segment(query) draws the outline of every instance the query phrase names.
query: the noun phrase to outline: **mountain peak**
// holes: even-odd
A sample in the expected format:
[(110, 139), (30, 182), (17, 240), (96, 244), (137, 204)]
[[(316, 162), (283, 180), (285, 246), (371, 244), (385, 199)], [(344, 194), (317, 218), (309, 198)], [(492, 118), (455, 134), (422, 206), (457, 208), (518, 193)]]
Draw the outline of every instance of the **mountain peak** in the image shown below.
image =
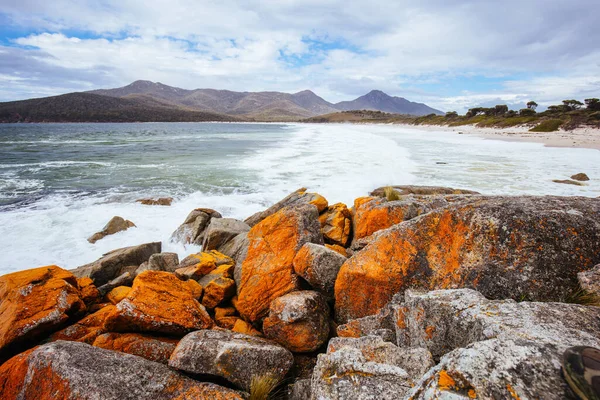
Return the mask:
[(411, 102), (401, 97), (391, 96), (380, 90), (371, 90), (370, 92), (352, 101), (346, 101), (338, 103), (334, 106), (343, 111), (358, 110), (366, 110), (381, 111), (391, 113), (417, 115), (425, 115), (433, 113), (438, 114), (442, 114), (442, 112), (420, 103)]

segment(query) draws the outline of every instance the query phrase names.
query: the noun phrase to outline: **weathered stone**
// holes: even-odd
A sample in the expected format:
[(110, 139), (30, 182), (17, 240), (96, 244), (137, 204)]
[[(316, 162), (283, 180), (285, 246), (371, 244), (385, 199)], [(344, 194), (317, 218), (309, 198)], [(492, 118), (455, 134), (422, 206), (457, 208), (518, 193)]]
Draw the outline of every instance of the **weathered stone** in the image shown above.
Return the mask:
[(269, 375), (279, 380), (284, 377), (292, 365), (293, 361), (292, 354), (284, 348), (272, 342), (252, 336), (226, 331), (204, 330), (190, 333), (181, 339), (170, 359), (168, 366), (191, 373), (200, 374), (206, 374), (221, 377), (243, 389), (249, 390), (252, 378)]
[(228, 242), (241, 233), (248, 232), (251, 227), (242, 221), (230, 218), (219, 218), (215, 219), (213, 218), (208, 225), (205, 232), (201, 250), (205, 251), (218, 249), (223, 246)]
[(94, 234), (90, 238), (86, 239), (92, 244), (100, 240), (109, 235), (115, 234), (115, 233), (127, 230), (131, 227), (135, 227), (134, 223), (119, 216), (115, 216), (106, 224), (102, 230)]
[(135, 272), (135, 276), (144, 271), (147, 270), (174, 272), (179, 266), (179, 262), (178, 255), (175, 253), (164, 252), (166, 253), (160, 253), (154, 254), (150, 257), (148, 261), (143, 263), (137, 268)]
[(204, 295), (202, 299), (202, 304), (207, 308), (212, 309), (218, 305), (228, 300), (234, 296), (236, 292), (236, 287), (234, 279), (220, 277), (212, 281), (204, 287)]
[(328, 207), (319, 217), (325, 242), (330, 244), (334, 244), (345, 247), (349, 244), (351, 238), (352, 220), (352, 214), (345, 204), (341, 203), (338, 203)]
[(94, 284), (91, 278), (87, 277), (79, 278), (78, 277), (77, 282), (79, 287), (81, 299), (83, 300), (86, 305), (92, 304), (100, 300), (101, 296), (98, 290)]
[(395, 305), (391, 303), (384, 307), (376, 314), (356, 319), (350, 320), (345, 324), (337, 326), (337, 335), (340, 337), (350, 337), (357, 338), (365, 336), (379, 336), (385, 341), (396, 343), (396, 326), (394, 318), (395, 316)]
[(325, 244), (325, 247), (336, 252), (341, 255), (347, 258), (348, 256), (347, 249), (339, 245)]
[(294, 207), (287, 207), (268, 217), (251, 229), (248, 233), (249, 246), (247, 255), (241, 267), (241, 272), (238, 287), (238, 298), (237, 309), (244, 318), (253, 322), (263, 317), (267, 313), (271, 301), (298, 288), (298, 279), (293, 270), (293, 260), (297, 253), (304, 244), (309, 242), (322, 244), (323, 240), (318, 219), (318, 212), (315, 206), (306, 204)]
[(182, 335), (194, 330), (213, 327), (213, 322), (203, 306), (197, 301), (193, 288), (186, 282), (181, 281), (171, 273), (160, 271), (146, 271), (138, 275), (134, 281), (132, 290), (128, 296), (116, 305), (116, 310), (108, 316), (105, 325), (106, 329), (111, 332), (143, 332)]
[(136, 356), (102, 349), (82, 343), (58, 341), (38, 347), (14, 357), (0, 367), (0, 398), (7, 400), (34, 399), (39, 400), (71, 399), (92, 400), (131, 400), (186, 399), (241, 400), (245, 398), (241, 393), (209, 383), (197, 382), (173, 371), (163, 364), (152, 362)]
[[(474, 191), (461, 189), (457, 189), (445, 187), (427, 186), (405, 185), (397, 185), (392, 188), (402, 196), (413, 194), (422, 196), (437, 195), (476, 195), (480, 193)], [(371, 196), (384, 197), (385, 195), (385, 187), (381, 187), (370, 193)]]
[(108, 305), (80, 320), (74, 324), (67, 327), (53, 334), (50, 338), (51, 341), (63, 340), (70, 341), (77, 341), (92, 344), (96, 338), (98, 336), (106, 332), (104, 326), (106, 318), (116, 309), (114, 305)]
[(243, 221), (251, 227), (254, 226), (266, 218), (278, 212), (286, 207), (311, 204), (317, 207), (319, 213), (323, 212), (328, 206), (327, 200), (322, 196), (316, 193), (307, 193), (305, 188), (301, 188), (287, 196), (283, 199), (266, 210), (255, 214)]
[(112, 304), (116, 304), (118, 303), (130, 294), (132, 288), (127, 286), (118, 286), (110, 291), (106, 296), (106, 299), (112, 303)]
[(294, 352), (311, 352), (320, 347), (329, 337), (329, 319), (330, 311), (325, 299), (320, 293), (312, 291), (299, 291), (287, 294), (276, 299), (271, 303), (269, 315), (263, 322), (263, 331), (266, 337), (279, 343)]
[(288, 395), (287, 400), (305, 400), (310, 399), (311, 395), (311, 379), (298, 379), (293, 384), (289, 385), (288, 390)]
[(572, 180), (570, 180), (566, 179), (568, 180), (553, 180), (552, 182), (561, 184), (565, 184), (577, 186), (585, 186), (584, 184), (578, 181)]
[(594, 199), (574, 197), (533, 197), (525, 196), (480, 198), (433, 211), (416, 219), (402, 223), (377, 234), (365, 248), (346, 261), (340, 270), (335, 284), (336, 318), (341, 322), (373, 314), (390, 301), (393, 295), (409, 288), (437, 289), (467, 287), (475, 288), (491, 298), (518, 298), (525, 296), (532, 300), (561, 300), (578, 288), (577, 273), (590, 268), (600, 262), (600, 202)]
[(39, 338), (62, 328), (69, 320), (85, 311), (86, 306), (82, 299), (75, 276), (69, 272), (57, 266), (51, 265), (0, 276), (0, 363), (7, 357), (24, 348), (33, 346)]
[(576, 174), (571, 176), (570, 178), (577, 181), (588, 181), (591, 179), (584, 173), (578, 173)]
[(320, 354), (311, 381), (311, 399), (360, 400), (393, 400), (400, 399), (411, 387), (411, 381), (406, 371), (396, 366), (369, 361), (360, 350), (346, 346), (334, 352), (327, 354)]
[(188, 215), (183, 224), (178, 227), (171, 237), (171, 241), (176, 242), (180, 242), (185, 244), (189, 243), (201, 245), (204, 238), (204, 232), (209, 223), (212, 218), (222, 218), (221, 214), (214, 210), (205, 208), (199, 208), (194, 210)]
[(139, 199), (135, 201), (138, 202), (144, 205), (152, 205), (169, 206), (172, 204), (173, 198), (171, 197), (162, 197), (157, 199), (149, 198)]
[(95, 285), (99, 287), (107, 283), (122, 274), (121, 269), (130, 266), (138, 266), (149, 259), (151, 255), (161, 252), (161, 242), (155, 242), (153, 243), (148, 243), (137, 246), (133, 246), (114, 250), (106, 254), (95, 262), (81, 266), (71, 271), (76, 277), (89, 277), (93, 280)]
[(172, 353), (178, 343), (177, 339), (168, 338), (132, 333), (106, 333), (97, 337), (93, 343), (94, 346), (109, 350), (118, 351), (139, 356), (151, 361), (167, 364)]
[(302, 247), (293, 260), (294, 272), (303, 278), (315, 289), (325, 294), (329, 297), (333, 297), (335, 281), (341, 265), (346, 261), (346, 257), (324, 246), (312, 243), (305, 243)]
[(193, 254), (187, 257), (180, 263), (178, 268), (175, 270), (175, 274), (182, 279), (193, 279), (198, 280), (211, 272), (220, 266), (227, 265), (233, 268), (234, 264), (234, 260), (214, 250), (203, 252), (197, 254)]
[(97, 288), (101, 296), (104, 296), (109, 293), (114, 289), (118, 287), (127, 286), (131, 286), (133, 282), (134, 278), (133, 274), (129, 272), (126, 272), (121, 275), (101, 286)]
[(600, 297), (600, 263), (594, 267), (586, 271), (580, 272), (577, 275), (578, 281), (581, 288), (587, 292)]

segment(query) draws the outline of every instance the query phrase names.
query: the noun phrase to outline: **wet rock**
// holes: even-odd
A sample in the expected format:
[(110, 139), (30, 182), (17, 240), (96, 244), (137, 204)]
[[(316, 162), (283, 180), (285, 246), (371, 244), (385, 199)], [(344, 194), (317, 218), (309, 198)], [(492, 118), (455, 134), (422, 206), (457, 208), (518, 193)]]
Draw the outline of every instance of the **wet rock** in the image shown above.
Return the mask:
[(207, 398), (218, 400), (245, 399), (241, 393), (212, 384), (197, 382), (173, 371), (163, 364), (152, 362), (136, 356), (102, 349), (82, 343), (58, 341), (38, 347), (14, 357), (0, 367), (0, 397), (4, 400), (31, 399), (43, 400), (68, 399), (94, 400), (98, 399), (109, 400), (137, 399), (142, 400), (167, 399), (194, 399)]
[(108, 305), (69, 326), (53, 334), (50, 338), (51, 341), (63, 340), (68, 341), (77, 341), (92, 344), (96, 338), (98, 336), (106, 332), (104, 325), (107, 317), (116, 309), (114, 305)]
[(160, 253), (154, 254), (150, 257), (148, 261), (143, 263), (137, 268), (135, 272), (135, 276), (144, 271), (147, 270), (174, 272), (179, 266), (179, 261), (177, 253), (164, 252), (166, 253)]
[(346, 257), (324, 246), (312, 243), (305, 243), (302, 247), (293, 260), (294, 272), (303, 278), (315, 289), (325, 294), (330, 297), (333, 297), (335, 280), (342, 264), (346, 261)]
[(578, 181), (572, 180), (553, 180), (552, 182), (561, 184), (565, 184), (577, 186), (585, 186), (584, 184)]
[(76, 277), (69, 272), (57, 266), (51, 265), (0, 276), (0, 363), (7, 357), (22, 349), (35, 345), (36, 341), (42, 337), (58, 330), (67, 324), (69, 320), (83, 313), (86, 307), (80, 293)]
[(186, 244), (190, 243), (193, 244), (201, 245), (204, 238), (204, 232), (209, 223), (212, 218), (222, 218), (221, 214), (214, 210), (205, 208), (199, 208), (194, 210), (188, 215), (183, 224), (178, 227), (171, 237), (171, 241), (176, 242), (180, 242)]
[(77, 281), (79, 288), (81, 298), (87, 306), (88, 305), (95, 303), (100, 300), (101, 296), (98, 290), (91, 279), (92, 278), (85, 277), (81, 278), (78, 278)]
[(169, 363), (169, 367), (196, 374), (206, 374), (220, 377), (248, 391), (253, 377), (269, 375), (279, 380), (284, 377), (292, 365), (293, 360), (292, 354), (284, 348), (272, 342), (252, 336), (226, 331), (204, 330), (191, 333), (182, 338), (172, 355)]
[(278, 212), (286, 207), (311, 204), (317, 207), (319, 213), (323, 212), (328, 206), (327, 200), (322, 196), (316, 193), (307, 193), (305, 188), (301, 188), (286, 197), (263, 212), (259, 212), (246, 219), (244, 222), (251, 227), (254, 226), (266, 218)]
[(102, 230), (94, 234), (90, 238), (86, 239), (93, 244), (107, 236), (129, 229), (131, 227), (135, 227), (134, 223), (119, 216), (115, 216), (106, 224)]
[(118, 286), (110, 291), (106, 296), (106, 299), (112, 303), (112, 304), (116, 304), (118, 303), (130, 294), (132, 288), (127, 286)]
[[(457, 189), (445, 187), (429, 186), (405, 185), (399, 185), (395, 186), (392, 186), (397, 193), (402, 196), (414, 194), (415, 195), (427, 196), (434, 195), (476, 195), (480, 193), (474, 191), (462, 189)], [(369, 194), (372, 196), (383, 197), (385, 196), (385, 187), (379, 187)]]
[(144, 205), (152, 205), (169, 206), (172, 204), (173, 198), (171, 197), (162, 197), (157, 199), (149, 198), (139, 199), (135, 201), (138, 202)]
[(109, 350), (118, 351), (142, 357), (148, 360), (165, 364), (168, 364), (169, 359), (178, 342), (177, 339), (158, 337), (147, 335), (131, 333), (106, 333), (97, 337), (93, 342), (93, 346)]
[(149, 259), (151, 255), (161, 252), (161, 242), (156, 242), (152, 243), (148, 243), (137, 246), (133, 246), (114, 250), (106, 254), (95, 262), (81, 266), (71, 271), (77, 278), (85, 277), (89, 277), (93, 280), (95, 285), (99, 287), (107, 283), (122, 274), (121, 270), (130, 266), (137, 267)]
[(589, 270), (581, 272), (577, 274), (578, 281), (582, 289), (587, 292), (600, 297), (600, 264), (599, 264)]
[(322, 228), (324, 239), (326, 243), (333, 244), (345, 247), (349, 244), (351, 238), (352, 220), (352, 214), (345, 204), (341, 203), (337, 203), (327, 208), (327, 210), (322, 213), (319, 218)]
[(242, 221), (230, 218), (212, 218), (206, 229), (202, 246), (203, 251), (218, 249), (239, 234), (250, 231), (250, 227)]
[(584, 173), (578, 173), (570, 177), (572, 180), (581, 181), (588, 181), (591, 179)]
[(375, 313), (391, 300), (392, 296), (409, 288), (438, 289), (468, 287), (474, 288), (491, 298), (518, 298), (525, 296), (532, 300), (550, 301), (562, 299), (578, 289), (577, 274), (600, 262), (600, 203), (593, 199), (573, 197), (492, 197), (456, 203), (376, 234), (365, 248), (347, 260), (341, 268), (335, 283), (336, 317), (341, 323)]
[(264, 317), (268, 310), (271, 301), (298, 288), (298, 279), (293, 270), (293, 260), (297, 253), (304, 244), (309, 242), (322, 244), (323, 240), (318, 219), (318, 211), (315, 206), (306, 204), (294, 207), (287, 207), (266, 218), (251, 229), (248, 233), (249, 245), (247, 255), (241, 266), (239, 276), (237, 307), (241, 316), (252, 322)]
[(101, 296), (104, 296), (109, 293), (114, 289), (118, 287), (127, 286), (131, 286), (133, 282), (134, 278), (133, 274), (129, 272), (126, 272), (121, 275), (105, 284), (97, 288)]
[(311, 352), (320, 347), (329, 337), (329, 319), (330, 311), (325, 299), (320, 293), (312, 291), (300, 291), (290, 293), (273, 300), (270, 307), (269, 315), (263, 322), (263, 331), (266, 337), (279, 343), (291, 351), (296, 352)]
[(213, 322), (203, 306), (198, 302), (194, 288), (187, 282), (183, 282), (171, 273), (160, 271), (144, 271), (134, 279), (132, 290), (128, 296), (116, 305), (116, 310), (108, 316), (105, 325), (108, 332), (145, 332), (172, 335), (183, 335), (193, 330), (209, 328), (213, 326)]
[(177, 276), (183, 279), (193, 279), (198, 280), (219, 267), (225, 265), (231, 268), (234, 266), (234, 260), (214, 250), (203, 252), (197, 254), (193, 254), (185, 258), (179, 265), (175, 272)]

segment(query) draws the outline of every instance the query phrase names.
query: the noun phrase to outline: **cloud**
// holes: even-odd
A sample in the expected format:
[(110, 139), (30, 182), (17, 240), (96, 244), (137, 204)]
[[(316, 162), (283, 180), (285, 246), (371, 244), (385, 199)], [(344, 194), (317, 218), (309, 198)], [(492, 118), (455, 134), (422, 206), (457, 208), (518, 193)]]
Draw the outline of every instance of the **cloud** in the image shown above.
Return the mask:
[(600, 6), (597, 0), (580, 0), (576, 2), (519, 1), (487, 2), (472, 0), (429, 0), (420, 2), (375, 0), (369, 2), (330, 0), (231, 1), (163, 0), (148, 1), (130, 0), (72, 1), (4, 0), (2, 13), (7, 26), (0, 30), (5, 35), (0, 48), (0, 101), (126, 84), (137, 79), (146, 79), (186, 88), (208, 87), (236, 90), (279, 90), (293, 92), (309, 88), (331, 101), (345, 100), (376, 88), (442, 109), (463, 109), (489, 101), (502, 101), (517, 105), (532, 97), (541, 104), (555, 103), (567, 97), (581, 98), (599, 94), (600, 34), (596, 19)]

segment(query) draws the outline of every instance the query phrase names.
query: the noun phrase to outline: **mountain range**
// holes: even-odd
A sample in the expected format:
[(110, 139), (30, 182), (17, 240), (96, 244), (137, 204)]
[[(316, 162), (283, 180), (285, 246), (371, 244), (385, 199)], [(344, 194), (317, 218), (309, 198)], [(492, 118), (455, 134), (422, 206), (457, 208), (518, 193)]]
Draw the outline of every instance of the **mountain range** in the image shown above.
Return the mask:
[(148, 81), (139, 80), (120, 88), (95, 90), (87, 92), (79, 92), (39, 99), (0, 103), (0, 122), (31, 121), (31, 122), (54, 121), (76, 122), (81, 121), (112, 121), (117, 122), (142, 121), (296, 121), (315, 116), (350, 110), (370, 110), (401, 114), (422, 115), (443, 113), (424, 104), (412, 102), (400, 97), (392, 97), (378, 90), (374, 90), (354, 100), (337, 103), (330, 103), (309, 90), (292, 94), (279, 92), (237, 92), (225, 90), (205, 89), (188, 90)]

